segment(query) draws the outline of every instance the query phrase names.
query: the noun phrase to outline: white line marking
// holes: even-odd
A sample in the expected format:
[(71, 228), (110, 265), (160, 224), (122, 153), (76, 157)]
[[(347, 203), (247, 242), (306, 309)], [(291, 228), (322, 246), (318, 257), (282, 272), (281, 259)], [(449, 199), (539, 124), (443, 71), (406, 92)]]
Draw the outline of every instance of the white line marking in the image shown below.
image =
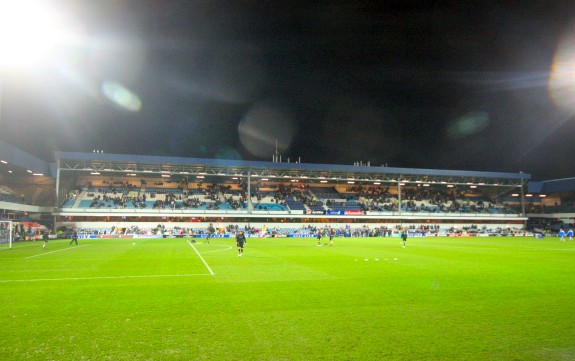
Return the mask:
[(23, 258), (26, 259), (42, 256), (53, 253), (70, 250), (79, 248), (84, 246), (88, 246), (90, 244), (84, 244), (86, 245), (82, 245), (74, 247), (57, 250), (39, 254), (31, 256), (25, 257)]
[(169, 274), (165, 275), (145, 275), (123, 276), (106, 276), (84, 277), (62, 278), (50, 278), (34, 279), (12, 280), (0, 280), (0, 283), (23, 282), (29, 282), (52, 281), (57, 281), (80, 280), (86, 280), (109, 279), (119, 279), (142, 278), (151, 278), (174, 277), (182, 277), (205, 276), (211, 276), (214, 274)]
[(196, 253), (202, 261), (212, 276), (215, 275), (215, 274), (204, 259), (191, 242), (188, 241), (188, 243)]
[(40, 244), (40, 243), (33, 244), (29, 244), (20, 246), (15, 246), (15, 243), (13, 243), (12, 248), (1, 248), (0, 251), (11, 250), (13, 250), (21, 248), (36, 246)]

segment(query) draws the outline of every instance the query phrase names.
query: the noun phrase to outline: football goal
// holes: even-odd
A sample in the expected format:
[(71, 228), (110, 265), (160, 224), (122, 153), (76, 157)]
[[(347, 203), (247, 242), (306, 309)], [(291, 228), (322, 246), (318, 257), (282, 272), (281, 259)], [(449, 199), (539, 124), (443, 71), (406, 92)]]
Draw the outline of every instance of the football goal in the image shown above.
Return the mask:
[(11, 248), (12, 246), (13, 235), (12, 232), (12, 221), (4, 220), (0, 220), (0, 249), (5, 248)]

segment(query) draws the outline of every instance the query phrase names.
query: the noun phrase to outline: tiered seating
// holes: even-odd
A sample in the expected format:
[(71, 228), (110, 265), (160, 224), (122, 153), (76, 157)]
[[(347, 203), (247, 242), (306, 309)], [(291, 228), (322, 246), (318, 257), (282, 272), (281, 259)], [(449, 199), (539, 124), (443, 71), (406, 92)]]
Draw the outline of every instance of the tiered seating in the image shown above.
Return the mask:
[(331, 204), (330, 209), (336, 211), (347, 211), (351, 210), (355, 211), (356, 210), (361, 211), (363, 210), (362, 205), (354, 201), (348, 201), (346, 202), (339, 202), (335, 203), (335, 202)]
[(285, 199), (284, 199), (289, 209), (294, 210), (306, 210), (305, 206), (304, 206), (303, 202), (299, 201), (296, 200), (291, 197), (285, 197)]
[(70, 199), (68, 200), (64, 203), (62, 207), (65, 208), (72, 208), (74, 206), (75, 200), (76, 199)]
[[(92, 208), (114, 208), (116, 207), (113, 202), (109, 201), (104, 201), (100, 203), (99, 204), (99, 205)], [(79, 203), (78, 208), (90, 208), (92, 204), (93, 200), (81, 200)]]
[(254, 204), (254, 210), (276, 211), (286, 211), (289, 209), (288, 208), (282, 205), (275, 203), (256, 203), (258, 204)]
[(344, 199), (338, 191), (333, 187), (310, 187), (309, 189), (314, 196), (318, 199), (323, 200), (335, 200)]
[(316, 203), (318, 204), (314, 204), (308, 205), (308, 208), (312, 211), (325, 211), (325, 209), (323, 205), (323, 203)]

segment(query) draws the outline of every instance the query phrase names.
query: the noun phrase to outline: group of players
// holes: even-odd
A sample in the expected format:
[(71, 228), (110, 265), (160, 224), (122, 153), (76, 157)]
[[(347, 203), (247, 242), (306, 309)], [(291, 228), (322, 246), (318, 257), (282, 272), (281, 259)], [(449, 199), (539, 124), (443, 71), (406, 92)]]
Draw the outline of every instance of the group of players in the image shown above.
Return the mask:
[[(236, 235), (236, 243), (238, 251), (238, 257), (243, 257), (244, 246), (247, 242), (244, 231), (240, 230)], [(323, 232), (318, 230), (317, 236), (317, 246), (322, 246), (321, 240), (324, 234), (329, 237), (329, 246), (332, 247), (333, 245), (333, 240), (335, 233), (334, 229), (329, 228), (324, 230)], [(403, 248), (405, 248), (408, 235), (407, 228), (402, 229), (401, 237), (403, 245)]]
[(316, 236), (318, 241), (317, 246), (322, 246), (321, 241), (323, 234), (327, 234), (325, 235), (329, 236), (329, 246), (332, 247), (333, 245), (333, 238), (335, 234), (335, 232), (333, 229), (329, 228), (330, 229), (325, 229), (324, 231), (318, 230), (317, 232), (317, 236)]
[(569, 240), (573, 240), (574, 231), (570, 228), (567, 233), (567, 235), (566, 233), (562, 227), (559, 232), (560, 239), (561, 241), (565, 241), (565, 237), (566, 235), (569, 237)]
[[(42, 237), (43, 241), (42, 248), (45, 249), (47, 248), (49, 238), (49, 234), (48, 231), (44, 231), (46, 232), (43, 232)], [(75, 241), (76, 246), (78, 246), (78, 235), (77, 230), (74, 230), (72, 235), (71, 238), (70, 245), (72, 245)]]
[[(243, 257), (244, 246), (247, 242), (243, 229), (236, 234), (236, 243), (238, 251), (238, 257)], [(330, 228), (323, 231), (318, 230), (317, 237), (317, 246), (322, 246), (321, 241), (324, 234), (329, 237), (329, 246), (332, 247), (333, 245), (333, 239), (335, 235), (335, 231)], [(213, 237), (214, 231), (215, 231), (211, 223), (208, 229), (208, 233), (207, 242), (209, 245), (209, 240)], [(404, 228), (402, 231), (401, 236), (404, 249), (406, 245), (407, 235), (407, 230)], [(78, 244), (78, 235), (76, 230), (72, 234), (70, 245), (74, 243)], [(43, 236), (43, 248), (45, 249), (48, 243), (48, 234), (46, 231)], [(572, 230), (570, 230), (571, 238), (572, 240)]]

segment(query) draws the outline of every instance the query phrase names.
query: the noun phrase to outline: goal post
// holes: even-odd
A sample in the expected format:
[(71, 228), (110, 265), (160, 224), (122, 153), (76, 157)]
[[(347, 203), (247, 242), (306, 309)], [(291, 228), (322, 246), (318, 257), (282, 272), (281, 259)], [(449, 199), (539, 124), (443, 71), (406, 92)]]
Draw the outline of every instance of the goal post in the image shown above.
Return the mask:
[(13, 234), (13, 232), (12, 221), (6, 220), (0, 220), (0, 248), (12, 248)]

